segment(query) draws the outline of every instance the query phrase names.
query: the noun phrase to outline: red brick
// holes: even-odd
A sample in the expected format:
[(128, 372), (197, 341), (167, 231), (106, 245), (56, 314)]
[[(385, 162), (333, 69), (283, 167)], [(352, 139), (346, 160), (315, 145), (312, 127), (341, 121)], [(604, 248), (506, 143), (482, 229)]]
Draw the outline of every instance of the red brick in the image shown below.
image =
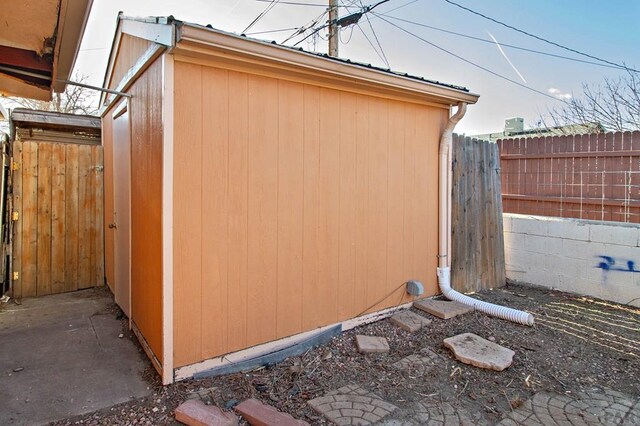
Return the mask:
[(233, 413), (225, 412), (215, 406), (209, 406), (198, 400), (193, 399), (186, 401), (176, 408), (174, 412), (176, 420), (189, 426), (234, 426), (238, 425), (238, 419)]
[(244, 401), (234, 408), (251, 426), (310, 426), (307, 422), (295, 419), (289, 414), (281, 412), (276, 409), (257, 400), (252, 398)]

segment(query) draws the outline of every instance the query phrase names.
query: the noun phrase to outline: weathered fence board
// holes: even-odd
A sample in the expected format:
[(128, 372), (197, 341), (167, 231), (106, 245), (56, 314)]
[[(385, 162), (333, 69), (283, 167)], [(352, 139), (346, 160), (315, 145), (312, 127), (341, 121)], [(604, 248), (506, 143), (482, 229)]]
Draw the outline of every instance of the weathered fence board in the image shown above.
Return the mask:
[(13, 229), (13, 271), (18, 277), (14, 282), (14, 297), (19, 298), (52, 294), (100, 285), (104, 283), (102, 219), (103, 188), (102, 181), (102, 146), (93, 144), (70, 144), (30, 140), (13, 142), (13, 160), (17, 166), (13, 174), (13, 210), (19, 215)]
[(505, 282), (505, 275), (500, 168), (499, 152), (496, 144), (454, 135), (453, 148), (452, 231), (452, 282), (455, 289), (462, 292), (470, 292), (503, 286)]
[(537, 137), (506, 139), (497, 141), (501, 153), (504, 212), (636, 223), (640, 223), (640, 131), (631, 132), (582, 135), (562, 135), (550, 137)]

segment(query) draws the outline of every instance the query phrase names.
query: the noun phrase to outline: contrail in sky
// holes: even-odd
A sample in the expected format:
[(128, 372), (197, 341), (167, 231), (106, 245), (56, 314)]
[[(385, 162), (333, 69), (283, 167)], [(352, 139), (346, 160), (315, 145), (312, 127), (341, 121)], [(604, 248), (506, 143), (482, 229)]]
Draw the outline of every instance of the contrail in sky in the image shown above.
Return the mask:
[(527, 81), (526, 80), (515, 66), (506, 55), (501, 46), (493, 35), (488, 31), (487, 32), (488, 34), (494, 42), (498, 48), (500, 52), (509, 64), (526, 85)]

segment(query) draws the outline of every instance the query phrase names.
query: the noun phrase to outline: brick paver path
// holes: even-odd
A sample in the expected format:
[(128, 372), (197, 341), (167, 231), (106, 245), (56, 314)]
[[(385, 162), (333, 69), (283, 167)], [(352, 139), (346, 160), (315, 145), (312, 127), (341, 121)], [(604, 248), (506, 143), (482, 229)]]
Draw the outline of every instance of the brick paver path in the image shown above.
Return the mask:
[(348, 385), (334, 391), (329, 392), (324, 396), (310, 400), (308, 403), (314, 410), (325, 417), (329, 420), (338, 425), (368, 425), (376, 423), (397, 409), (396, 406), (385, 401), (376, 395), (357, 385)]
[(542, 392), (536, 394), (516, 410), (506, 416), (498, 425), (503, 426), (513, 426), (517, 425), (532, 426), (542, 425), (547, 426), (562, 425), (566, 426), (615, 425), (640, 425), (640, 400), (612, 390), (584, 392), (571, 396)]
[(420, 376), (425, 374), (430, 370), (434, 368), (441, 368), (443, 360), (439, 355), (427, 348), (423, 348), (418, 353), (409, 355), (393, 364), (395, 368), (406, 371), (412, 376)]

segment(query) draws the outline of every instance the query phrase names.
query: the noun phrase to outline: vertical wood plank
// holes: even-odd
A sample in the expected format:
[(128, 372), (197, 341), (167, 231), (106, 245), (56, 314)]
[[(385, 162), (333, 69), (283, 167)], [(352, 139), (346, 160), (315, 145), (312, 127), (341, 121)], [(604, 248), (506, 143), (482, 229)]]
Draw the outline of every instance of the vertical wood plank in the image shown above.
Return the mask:
[(303, 187), (303, 142), (304, 138), (303, 119), (304, 96), (302, 84), (279, 80), (278, 85), (278, 158), (277, 162), (278, 172), (278, 210), (277, 249), (278, 265), (277, 298), (277, 337), (285, 337), (302, 331), (302, 293), (299, 286), (303, 279)]
[(51, 204), (52, 200), (51, 187), (51, 167), (52, 145), (49, 143), (41, 143), (38, 149), (38, 166), (37, 201), (37, 241), (37, 294), (38, 296), (51, 294), (51, 235), (52, 227)]
[(388, 185), (387, 189), (388, 211), (386, 231), (388, 235), (386, 251), (387, 269), (385, 294), (392, 294), (386, 303), (398, 303), (409, 300), (406, 290), (402, 284), (411, 278), (405, 276), (403, 272), (403, 263), (405, 254), (404, 233), (404, 182), (405, 140), (404, 134), (405, 124), (405, 106), (401, 102), (389, 101), (389, 107), (388, 124), (389, 128), (388, 151), (388, 170), (387, 175)]
[(228, 75), (229, 92), (234, 95), (229, 97), (229, 142), (229, 162), (229, 236), (229, 258), (228, 281), (229, 285), (228, 308), (228, 350), (232, 351), (246, 348), (247, 322), (247, 301), (248, 293), (247, 270), (247, 222), (248, 218), (247, 191), (247, 178), (248, 170), (247, 166), (248, 146), (248, 96), (247, 75), (230, 71)]
[(78, 148), (78, 203), (79, 207), (78, 216), (78, 289), (88, 288), (92, 286), (93, 278), (91, 274), (91, 245), (92, 238), (91, 230), (93, 218), (93, 199), (94, 201), (91, 146), (81, 144)]
[(79, 199), (78, 195), (79, 187), (79, 145), (73, 144), (68, 144), (65, 148), (66, 167), (65, 170), (65, 216), (66, 220), (65, 233), (65, 291), (72, 291), (78, 289), (79, 246)]
[(202, 162), (202, 234), (202, 310), (202, 357), (207, 358), (226, 352), (227, 347), (228, 267), (228, 202), (227, 197), (229, 182), (229, 112), (228, 108), (229, 96), (227, 71), (213, 68), (203, 68), (202, 78), (203, 98), (202, 114), (204, 118), (202, 130), (203, 138), (201, 162)]
[(436, 205), (431, 197), (429, 186), (434, 186), (437, 190), (438, 174), (433, 180), (431, 167), (436, 164), (431, 158), (429, 145), (434, 143), (433, 139), (429, 137), (431, 130), (430, 116), (432, 111), (417, 107), (416, 114), (417, 138), (414, 151), (416, 165), (415, 170), (415, 199), (414, 208), (417, 219), (414, 230), (414, 247), (416, 259), (416, 278), (425, 284), (425, 294), (434, 294), (438, 292), (436, 283), (432, 278), (436, 269), (431, 269), (434, 252), (430, 250), (430, 239), (435, 239), (437, 245), (437, 230), (430, 229), (429, 219), (433, 214), (437, 216)]
[(21, 212), (22, 222), (22, 293), (22, 297), (31, 297), (37, 295), (37, 265), (38, 223), (38, 144), (34, 142), (24, 142), (23, 147), (23, 211)]
[(22, 285), (23, 281), (22, 267), (23, 233), (24, 214), (23, 207), (23, 178), (25, 167), (23, 156), (23, 142), (17, 140), (13, 142), (12, 153), (12, 161), (17, 165), (17, 169), (12, 172), (13, 200), (13, 211), (19, 213), (19, 221), (13, 222), (12, 237), (12, 271), (18, 273), (18, 279), (12, 281), (13, 289), (13, 297), (19, 299), (23, 297)]
[(319, 189), (320, 129), (319, 115), (320, 107), (320, 91), (317, 87), (308, 85), (304, 87), (303, 99), (304, 103), (303, 112), (304, 133), (303, 160), (304, 164), (303, 173), (303, 268), (303, 316), (302, 325), (304, 329), (310, 329), (318, 326), (321, 322), (321, 306), (316, 302), (320, 296), (320, 284), (318, 280), (319, 267), (318, 262)]
[(102, 146), (95, 146), (92, 153), (93, 157), (93, 163), (95, 168), (94, 177), (95, 204), (94, 211), (94, 219), (95, 237), (93, 241), (92, 260), (92, 268), (95, 275), (94, 282), (96, 286), (101, 286), (105, 284), (104, 251), (104, 177), (104, 154)]
[(339, 171), (340, 177), (339, 187), (340, 191), (339, 210), (340, 225), (339, 234), (340, 239), (339, 244), (338, 313), (339, 318), (349, 318), (359, 313), (356, 301), (362, 296), (356, 292), (355, 278), (356, 262), (356, 200), (358, 196), (356, 189), (356, 179), (357, 131), (356, 127), (357, 119), (357, 95), (346, 93), (340, 93), (340, 119), (339, 123), (340, 135)]
[(51, 182), (52, 190), (52, 220), (51, 243), (51, 293), (60, 293), (65, 291), (65, 273), (66, 213), (65, 209), (66, 197), (66, 182), (65, 178), (66, 172), (65, 145), (58, 143), (51, 144), (52, 150), (51, 166), (52, 172)]
[(249, 118), (248, 193), (249, 207), (248, 228), (249, 232), (248, 251), (248, 280), (253, 286), (248, 295), (248, 317), (247, 344), (250, 345), (275, 339), (276, 335), (276, 294), (274, 290), (277, 280), (277, 181), (278, 141), (277, 80), (250, 75), (248, 79), (249, 95)]
[(201, 305), (202, 263), (202, 167), (201, 161), (203, 140), (202, 127), (202, 66), (176, 62), (175, 66), (174, 107), (174, 199), (173, 203), (174, 219), (174, 366), (180, 366), (202, 360), (202, 309)]
[(369, 139), (369, 161), (368, 170), (369, 174), (368, 201), (368, 213), (369, 217), (368, 230), (368, 247), (367, 251), (368, 265), (368, 284), (367, 305), (368, 311), (375, 311), (386, 300), (387, 256), (387, 242), (388, 190), (388, 104), (386, 100), (371, 98), (369, 102), (369, 126), (370, 130)]
[(355, 209), (356, 217), (355, 236), (356, 240), (355, 265), (355, 292), (357, 296), (355, 302), (356, 314), (363, 314), (369, 306), (368, 266), (368, 240), (369, 236), (368, 229), (369, 213), (370, 213), (368, 200), (369, 188), (369, 152), (370, 148), (369, 141), (369, 98), (363, 95), (358, 95), (356, 101), (356, 187), (357, 196)]
[(403, 212), (404, 216), (403, 221), (404, 226), (403, 233), (403, 244), (404, 248), (403, 263), (403, 273), (407, 280), (411, 280), (418, 279), (416, 267), (416, 262), (423, 260), (416, 257), (414, 243), (415, 227), (420, 219), (416, 214), (415, 205), (416, 200), (415, 193), (416, 166), (415, 151), (417, 145), (416, 120), (416, 113), (414, 108), (405, 108), (404, 136), (405, 143), (404, 160), (403, 185), (403, 197), (404, 203)]
[(321, 88), (320, 93), (320, 128), (319, 187), (318, 256), (320, 297), (318, 301), (321, 309), (321, 324), (327, 324), (338, 321), (338, 290), (339, 273), (338, 269), (339, 259), (339, 226), (340, 200), (339, 173), (340, 151), (339, 147), (340, 135), (340, 129), (334, 124), (339, 123), (339, 92), (334, 90)]

